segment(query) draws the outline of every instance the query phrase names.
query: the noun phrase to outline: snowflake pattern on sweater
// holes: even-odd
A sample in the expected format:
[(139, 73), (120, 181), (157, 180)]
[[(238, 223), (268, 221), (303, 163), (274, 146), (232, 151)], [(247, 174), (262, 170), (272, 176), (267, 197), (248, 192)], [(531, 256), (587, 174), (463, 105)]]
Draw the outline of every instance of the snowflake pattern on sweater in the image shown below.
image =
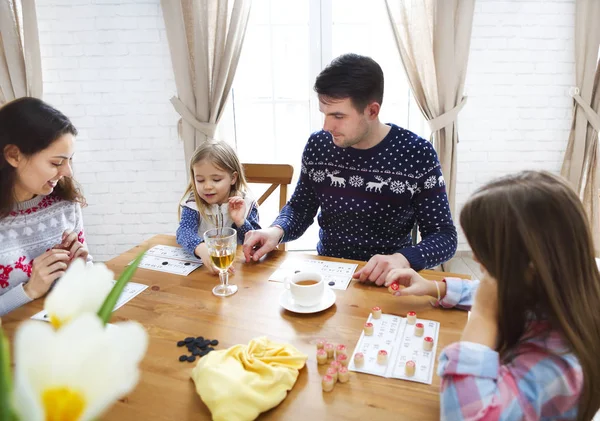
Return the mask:
[[(392, 124), (389, 133), (378, 145), (366, 150), (336, 147), (329, 132), (319, 131), (311, 135), (304, 150), (300, 177), (293, 195), (273, 224), (282, 227), (284, 231), (283, 241), (289, 241), (299, 238), (312, 223), (319, 209), (318, 220), (320, 231), (317, 251), (321, 255), (366, 261), (376, 254), (388, 255), (401, 252), (416, 271), (436, 266), (453, 257), (457, 246), (457, 236), (450, 212), (444, 181), (436, 152), (430, 142), (407, 130)], [(416, 221), (423, 240), (414, 247), (411, 242), (411, 231)]]

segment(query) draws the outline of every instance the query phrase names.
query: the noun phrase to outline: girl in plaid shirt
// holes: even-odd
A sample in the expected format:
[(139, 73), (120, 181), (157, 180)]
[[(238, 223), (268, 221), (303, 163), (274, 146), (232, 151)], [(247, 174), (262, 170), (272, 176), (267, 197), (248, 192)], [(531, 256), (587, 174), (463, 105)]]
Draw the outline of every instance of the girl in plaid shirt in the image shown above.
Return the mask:
[(479, 282), (448, 278), (440, 282), (426, 280), (410, 269), (391, 270), (385, 284), (397, 282), (404, 286), (396, 295), (430, 295), (438, 298), (438, 305), (472, 310), (460, 342), (450, 345), (441, 352), (438, 373), (442, 377), (441, 398), (441, 420), (591, 420), (600, 407), (600, 275), (594, 259), (594, 245), (584, 209), (578, 197), (562, 179), (545, 172), (525, 172), (489, 183), (475, 193), (463, 208), (460, 219), (463, 230), (484, 275)]

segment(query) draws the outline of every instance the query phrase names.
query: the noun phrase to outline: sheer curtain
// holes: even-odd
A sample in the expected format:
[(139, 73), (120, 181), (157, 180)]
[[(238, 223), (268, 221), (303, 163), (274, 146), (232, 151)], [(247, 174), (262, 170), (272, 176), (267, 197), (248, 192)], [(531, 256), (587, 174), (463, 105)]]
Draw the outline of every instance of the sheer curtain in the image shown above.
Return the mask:
[(30, 96), (41, 98), (42, 94), (42, 83), (41, 60), (35, 0), (0, 0), (0, 105), (19, 97)]
[(386, 0), (387, 11), (394, 33), (397, 47), (414, 96), (431, 129), (431, 139), (439, 156), (444, 176), (451, 210), (455, 212), (455, 192), (457, 169), (457, 145), (458, 141), (457, 116), (466, 102), (466, 98), (463, 94), (469, 51), (475, 0)]
[(598, 173), (598, 147), (600, 127), (600, 94), (598, 87), (600, 80), (600, 70), (598, 63), (600, 40), (600, 2), (596, 0), (577, 0), (576, 5), (575, 38), (576, 87), (571, 90), (574, 101), (573, 121), (561, 173), (572, 185), (578, 193), (585, 207), (592, 228), (597, 257), (600, 256), (600, 227), (598, 201), (599, 190)]
[(183, 0), (161, 0), (162, 8), (171, 55), (177, 90), (177, 97), (170, 98), (174, 107), (182, 118), (179, 123), (179, 131), (184, 143), (185, 158), (187, 163), (196, 147), (203, 142), (213, 137), (225, 106), (236, 71), (248, 21), (251, 0), (219, 0), (205, 1)]

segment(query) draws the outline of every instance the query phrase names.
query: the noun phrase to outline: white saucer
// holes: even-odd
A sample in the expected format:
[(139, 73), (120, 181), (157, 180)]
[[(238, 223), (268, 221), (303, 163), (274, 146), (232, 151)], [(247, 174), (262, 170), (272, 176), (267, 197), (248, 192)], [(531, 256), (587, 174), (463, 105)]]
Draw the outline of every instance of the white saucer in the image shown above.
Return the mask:
[(322, 311), (330, 307), (334, 304), (336, 299), (336, 295), (334, 291), (330, 288), (326, 286), (323, 296), (321, 300), (318, 304), (311, 306), (300, 306), (296, 304), (293, 299), (290, 291), (286, 289), (281, 295), (279, 303), (284, 308), (292, 312), (308, 314), (309, 313), (314, 313)]

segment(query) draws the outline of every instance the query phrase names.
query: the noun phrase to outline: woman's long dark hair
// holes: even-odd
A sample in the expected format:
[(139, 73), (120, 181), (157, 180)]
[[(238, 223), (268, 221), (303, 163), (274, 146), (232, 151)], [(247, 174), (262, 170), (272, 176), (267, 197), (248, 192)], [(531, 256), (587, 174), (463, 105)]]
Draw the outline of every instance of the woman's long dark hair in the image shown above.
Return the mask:
[(591, 420), (600, 406), (600, 359), (598, 353), (600, 349), (600, 274), (596, 264), (593, 240), (584, 209), (576, 194), (563, 179), (546, 172), (528, 171), (494, 181), (477, 191), (462, 209), (460, 220), (463, 230), (475, 256), (498, 284), (499, 334), (497, 349), (504, 363), (512, 359), (520, 343), (525, 339), (527, 322), (532, 316), (549, 321), (552, 329), (559, 331), (581, 365), (584, 381), (579, 403), (577, 420)]
[[(15, 145), (26, 156), (32, 156), (49, 147), (52, 143), (65, 134), (69, 133), (76, 136), (78, 132), (69, 119), (62, 113), (39, 99), (30, 97), (23, 97), (10, 102), (0, 108), (0, 220), (8, 215), (16, 202), (14, 194), (14, 188), (16, 180), (16, 169), (7, 162), (4, 151), (8, 145)], [(63, 177), (54, 189), (53, 194), (68, 201), (76, 201), (84, 205), (85, 201), (78, 185), (72, 177)]]

